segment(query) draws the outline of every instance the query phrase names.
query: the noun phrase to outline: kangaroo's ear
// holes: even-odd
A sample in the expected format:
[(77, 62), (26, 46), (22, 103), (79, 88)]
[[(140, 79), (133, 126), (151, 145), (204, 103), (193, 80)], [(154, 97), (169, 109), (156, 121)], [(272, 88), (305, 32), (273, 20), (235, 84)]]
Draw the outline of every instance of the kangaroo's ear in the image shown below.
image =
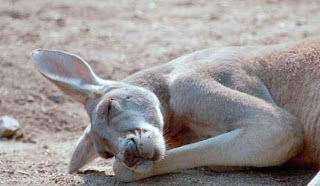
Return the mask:
[(82, 135), (79, 139), (75, 150), (72, 156), (70, 163), (68, 172), (71, 174), (72, 173), (74, 173), (79, 169), (97, 157), (98, 157), (98, 154), (95, 149), (93, 139), (90, 133), (91, 127), (91, 125), (89, 125), (86, 129)]
[(35, 64), (40, 73), (50, 80), (55, 84), (63, 91), (67, 94), (71, 96), (81, 103), (85, 103), (88, 98), (99, 95), (99, 90), (103, 84), (107, 82), (98, 78), (87, 63), (82, 59), (78, 56), (59, 51), (39, 50), (34, 50), (32, 53), (32, 57)]

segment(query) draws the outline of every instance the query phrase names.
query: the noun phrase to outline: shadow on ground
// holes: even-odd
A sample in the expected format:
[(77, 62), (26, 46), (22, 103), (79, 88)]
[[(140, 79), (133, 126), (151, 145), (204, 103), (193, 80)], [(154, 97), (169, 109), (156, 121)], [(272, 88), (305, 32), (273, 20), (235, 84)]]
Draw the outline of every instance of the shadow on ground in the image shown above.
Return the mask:
[(122, 183), (117, 180), (114, 176), (109, 176), (102, 173), (92, 173), (81, 175), (84, 180), (83, 186), (104, 185), (150, 185), (179, 185), (184, 186), (207, 185), (209, 186), (228, 185), (292, 185), (296, 186), (301, 185), (306, 185), (313, 177), (316, 173), (316, 170), (299, 169), (277, 168), (248, 169), (247, 171), (222, 173), (217, 173), (210, 171), (205, 168), (200, 168), (196, 169), (188, 170), (162, 176), (158, 176), (130, 183)]

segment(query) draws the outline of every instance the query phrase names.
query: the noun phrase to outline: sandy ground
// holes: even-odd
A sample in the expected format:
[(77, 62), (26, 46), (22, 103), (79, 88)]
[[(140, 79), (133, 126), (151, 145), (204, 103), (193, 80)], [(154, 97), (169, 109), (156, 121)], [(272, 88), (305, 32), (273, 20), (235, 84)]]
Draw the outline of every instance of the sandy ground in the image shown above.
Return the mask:
[[(30, 53), (33, 49), (41, 48), (65, 50), (80, 55), (89, 62), (100, 77), (107, 79), (119, 80), (137, 71), (169, 61), (186, 53), (215, 46), (270, 44), (298, 40), (306, 37), (320, 35), (320, 1), (274, 0), (211, 1), (207, 0), (191, 1), (184, 0), (174, 1), (164, 0), (160, 1), (144, 0), (91, 1), (63, 0), (52, 1), (46, 0), (0, 0), (0, 115), (10, 115), (20, 121), (25, 136), (20, 139), (0, 139), (0, 185), (122, 185), (114, 176), (111, 169), (112, 161), (97, 161), (93, 164), (105, 168), (105, 173), (94, 172), (85, 174), (71, 175), (66, 173), (68, 162), (77, 139), (90, 120), (80, 105), (70, 98), (65, 96), (54, 86), (37, 72), (30, 59)], [(168, 175), (151, 178), (127, 185), (298, 185), (305, 185), (316, 172), (310, 170), (284, 169), (251, 169), (246, 171), (229, 173), (214, 173), (203, 168), (199, 168)]]

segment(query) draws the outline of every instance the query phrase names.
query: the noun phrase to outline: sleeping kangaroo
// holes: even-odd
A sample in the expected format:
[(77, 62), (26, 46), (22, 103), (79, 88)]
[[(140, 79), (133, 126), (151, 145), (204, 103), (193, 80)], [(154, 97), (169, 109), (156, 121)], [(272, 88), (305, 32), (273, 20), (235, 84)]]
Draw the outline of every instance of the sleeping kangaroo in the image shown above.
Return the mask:
[(74, 55), (58, 51), (36, 50), (31, 53), (37, 69), (64, 92), (83, 104), (92, 121), (80, 138), (70, 163), (69, 172), (73, 173), (98, 155), (104, 158), (116, 157), (113, 168), (116, 175), (121, 181), (128, 182), (152, 176), (200, 166), (209, 166), (214, 170), (226, 170), (247, 167), (264, 167), (285, 165), (319, 168), (320, 160), (320, 38), (310, 38), (301, 42), (281, 45), (215, 48), (200, 51), (180, 57), (168, 63), (136, 73), (120, 81), (104, 80), (97, 77), (88, 64), (82, 59)]

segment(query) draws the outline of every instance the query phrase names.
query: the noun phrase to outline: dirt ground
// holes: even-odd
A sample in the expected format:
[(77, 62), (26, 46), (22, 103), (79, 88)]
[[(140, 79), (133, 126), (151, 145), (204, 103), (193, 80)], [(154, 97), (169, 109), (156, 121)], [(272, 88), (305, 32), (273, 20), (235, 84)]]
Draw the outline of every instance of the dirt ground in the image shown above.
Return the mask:
[[(0, 115), (11, 115), (22, 124), (24, 135), (21, 139), (0, 139), (0, 185), (123, 185), (114, 176), (111, 168), (112, 160), (108, 161), (97, 160), (93, 165), (99, 166), (105, 169), (105, 173), (94, 172), (85, 174), (70, 175), (66, 173), (70, 157), (77, 139), (89, 122), (88, 118), (82, 106), (63, 94), (54, 86), (37, 72), (30, 58), (30, 52), (37, 48), (56, 49), (68, 51), (79, 55), (86, 59), (101, 78), (119, 80), (137, 71), (167, 62), (183, 54), (201, 49), (217, 46), (270, 44), (297, 40), (311, 36), (320, 35), (320, 1), (294, 0), (249, 0), (235, 1), (201, 0), (197, 1), (185, 0), (172, 1), (166, 0), (117, 0), (112, 1), (66, 0), (0, 0)], [(201, 167), (168, 175), (155, 177), (132, 183), (127, 185), (289, 185), (305, 185), (315, 174), (314, 170), (288, 169), (281, 168), (253, 169), (241, 172), (225, 173), (213, 173)]]

